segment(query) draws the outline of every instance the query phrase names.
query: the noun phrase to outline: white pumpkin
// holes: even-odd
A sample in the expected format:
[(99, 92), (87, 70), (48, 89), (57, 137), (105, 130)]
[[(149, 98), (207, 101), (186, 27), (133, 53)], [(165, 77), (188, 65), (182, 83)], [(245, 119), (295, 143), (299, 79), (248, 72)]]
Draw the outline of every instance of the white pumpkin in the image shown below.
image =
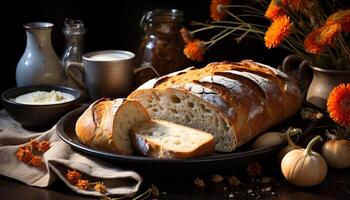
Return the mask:
[(325, 179), (327, 172), (327, 166), (326, 162), (322, 156), (316, 152), (312, 151), (311, 149), (315, 142), (319, 140), (321, 136), (317, 136), (311, 140), (308, 145), (306, 149), (299, 149), (293, 150), (286, 154), (281, 163), (281, 169), (283, 174), (287, 181), (295, 185), (300, 186), (311, 186), (319, 184)]
[(334, 139), (328, 141), (323, 145), (322, 150), (322, 154), (326, 160), (328, 165), (335, 168), (345, 168), (350, 167), (350, 141), (343, 139), (340, 140)]

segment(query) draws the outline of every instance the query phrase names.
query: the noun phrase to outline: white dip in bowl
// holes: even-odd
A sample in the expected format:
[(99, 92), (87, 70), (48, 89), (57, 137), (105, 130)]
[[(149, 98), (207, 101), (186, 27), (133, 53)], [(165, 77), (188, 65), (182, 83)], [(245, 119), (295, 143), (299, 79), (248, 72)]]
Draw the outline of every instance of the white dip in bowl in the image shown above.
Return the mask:
[(58, 91), (53, 90), (49, 92), (45, 91), (37, 91), (21, 95), (13, 99), (11, 99), (17, 103), (32, 105), (43, 105), (58, 104), (68, 102), (74, 100), (75, 98), (73, 95), (66, 93)]

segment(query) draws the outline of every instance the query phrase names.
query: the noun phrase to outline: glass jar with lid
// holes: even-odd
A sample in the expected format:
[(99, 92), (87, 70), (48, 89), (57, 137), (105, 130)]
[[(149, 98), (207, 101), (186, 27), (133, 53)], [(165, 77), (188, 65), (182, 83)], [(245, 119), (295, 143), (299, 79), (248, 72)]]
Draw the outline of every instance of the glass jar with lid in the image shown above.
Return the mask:
[(180, 30), (183, 22), (183, 12), (175, 9), (155, 9), (145, 13), (141, 20), (140, 24), (143, 28), (145, 33), (142, 39), (138, 52), (138, 62), (141, 67), (151, 67), (150, 69), (144, 70), (136, 74), (136, 80), (138, 85), (154, 77), (167, 74), (187, 67), (189, 62), (183, 53), (184, 46), (184, 42), (181, 36)]

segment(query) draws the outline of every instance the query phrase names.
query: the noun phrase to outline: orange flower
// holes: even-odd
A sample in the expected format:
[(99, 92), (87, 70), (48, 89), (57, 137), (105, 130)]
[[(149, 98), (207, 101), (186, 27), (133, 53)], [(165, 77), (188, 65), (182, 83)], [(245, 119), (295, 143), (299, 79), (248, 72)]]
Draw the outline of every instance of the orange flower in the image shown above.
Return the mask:
[(260, 176), (261, 174), (261, 165), (257, 162), (253, 163), (252, 163), (248, 165), (247, 169), (249, 176), (256, 177), (256, 176)]
[(315, 29), (315, 30), (308, 34), (304, 41), (304, 45), (307, 52), (315, 54), (319, 54), (323, 52), (325, 46), (330, 45), (332, 44), (335, 37), (340, 33), (341, 29), (341, 25), (339, 24), (333, 24), (331, 25), (323, 26), (319, 28)]
[(38, 146), (37, 150), (42, 153), (46, 152), (50, 147), (50, 143), (49, 142), (44, 140), (45, 141), (40, 142), (40, 144)]
[(85, 190), (88, 189), (89, 183), (89, 181), (87, 180), (79, 179), (77, 183), (74, 185), (81, 189)]
[(344, 31), (346, 32), (350, 32), (350, 10), (341, 10), (339, 11), (338, 11), (329, 16), (326, 21), (325, 24), (326, 25), (341, 24)]
[(192, 60), (198, 61), (202, 61), (203, 60), (203, 56), (205, 52), (205, 45), (203, 41), (199, 40), (194, 40), (194, 41), (189, 43), (185, 46), (184, 53), (186, 56), (188, 58)]
[(328, 98), (327, 105), (327, 109), (329, 113), (331, 118), (337, 123), (345, 127), (349, 128), (350, 126), (350, 83), (346, 83), (348, 84), (341, 84), (335, 87), (331, 92)]
[(38, 156), (33, 156), (31, 160), (30, 160), (28, 164), (32, 165), (33, 166), (37, 167), (41, 165), (43, 163), (41, 158)]
[(273, 20), (280, 16), (285, 14), (285, 10), (283, 8), (276, 4), (276, 0), (271, 0), (271, 1), (265, 13), (265, 17), (268, 19)]
[(34, 149), (38, 149), (39, 145), (39, 142), (36, 140), (31, 139), (30, 144), (30, 146), (31, 144)]
[(271, 25), (268, 29), (265, 34), (264, 41), (265, 39), (265, 46), (270, 49), (270, 48), (274, 48), (276, 47), (281, 43), (283, 39), (289, 35), (291, 26), (290, 19), (288, 16), (285, 15), (277, 17), (274, 21), (273, 21)]
[(66, 175), (67, 180), (71, 183), (74, 184), (76, 184), (81, 177), (81, 174), (75, 170), (71, 171), (69, 169)]
[(19, 158), (17, 159), (25, 163), (31, 162), (29, 161), (31, 160), (33, 156), (31, 146), (27, 145), (23, 145), (25, 146), (21, 146), (17, 149), (16, 153), (16, 157)]
[(186, 44), (192, 42), (192, 37), (191, 33), (185, 28), (183, 26), (180, 30), (181, 35), (183, 39)]
[(226, 13), (227, 14), (222, 6), (229, 5), (231, 2), (231, 0), (212, 0), (211, 3), (210, 8), (211, 18), (216, 21), (221, 20), (225, 17)]
[(98, 192), (102, 193), (102, 194), (107, 192), (106, 188), (103, 184), (103, 182), (98, 182), (94, 187), (94, 189)]

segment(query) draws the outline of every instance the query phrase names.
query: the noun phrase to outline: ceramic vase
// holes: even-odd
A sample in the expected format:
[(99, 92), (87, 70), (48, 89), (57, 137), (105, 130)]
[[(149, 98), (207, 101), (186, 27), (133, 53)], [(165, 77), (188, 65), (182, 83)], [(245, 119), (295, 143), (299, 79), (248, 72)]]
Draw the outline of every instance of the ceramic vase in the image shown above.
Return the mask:
[(329, 94), (333, 89), (336, 86), (342, 83), (349, 83), (350, 81), (350, 70), (332, 70), (319, 68), (314, 66), (310, 66), (313, 72), (313, 77), (310, 85), (307, 91), (307, 95), (306, 97), (307, 101), (315, 105), (323, 110), (327, 110), (327, 101)]
[(51, 37), (51, 33), (54, 25), (52, 23), (44, 22), (35, 22), (33, 23), (28, 23), (23, 25), (26, 32), (27, 39), (27, 43), (25, 51), (18, 63), (16, 69), (16, 82), (18, 87), (22, 86), (33, 85), (38, 85), (42, 84), (49, 85), (64, 85), (65, 83), (64, 69), (52, 46)]
[[(306, 101), (314, 105), (324, 111), (328, 110), (327, 109), (327, 102), (329, 94), (333, 89), (336, 86), (342, 83), (350, 83), (350, 70), (337, 70), (325, 69), (317, 67), (310, 65), (308, 61), (303, 60), (295, 55), (288, 55), (284, 60), (282, 66), (282, 71), (288, 72), (293, 75), (298, 79), (301, 89), (305, 94)], [(291, 73), (291, 69), (295, 69), (296, 73)], [(312, 72), (307, 76), (307, 71)]]

